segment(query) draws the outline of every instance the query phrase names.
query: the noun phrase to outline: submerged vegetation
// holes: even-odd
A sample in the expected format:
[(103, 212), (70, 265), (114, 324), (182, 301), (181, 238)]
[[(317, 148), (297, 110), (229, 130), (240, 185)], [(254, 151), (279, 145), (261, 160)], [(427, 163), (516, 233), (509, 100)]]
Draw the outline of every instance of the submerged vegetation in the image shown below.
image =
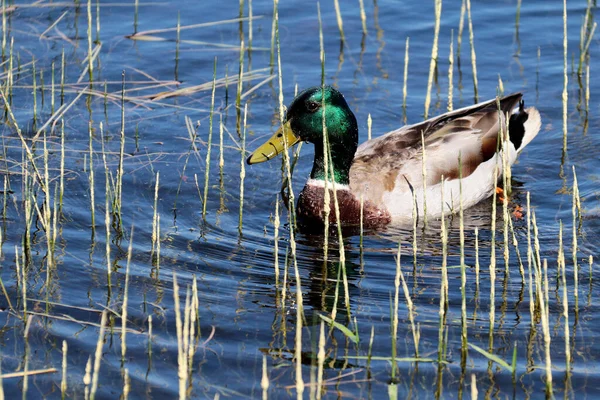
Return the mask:
[[(595, 374), (595, 341), (594, 232), (586, 236), (586, 200), (594, 191), (580, 192), (575, 163), (568, 158), (571, 135), (586, 135), (591, 120), (590, 53), (596, 28), (593, 2), (586, 3), (578, 49), (568, 48), (567, 7), (563, 2), (563, 69), (561, 159), (543, 161), (556, 164), (563, 188), (543, 195), (563, 198), (556, 218), (540, 210), (504, 161), (503, 190), (475, 208), (437, 219), (413, 220), (413, 225), (374, 232), (359, 227), (354, 233), (326, 222), (323, 231), (305, 232), (295, 221), (295, 182), (302, 150), (284, 150), (280, 165), (259, 171), (246, 168), (247, 149), (267, 127), (253, 122), (263, 106), (276, 128), (284, 123), (284, 93), (296, 83), (285, 68), (284, 46), (293, 46), (281, 27), (285, 18), (278, 0), (267, 3), (273, 14), (256, 14), (257, 0), (239, 1), (239, 16), (182, 26), (178, 13), (176, 27), (137, 30), (143, 7), (172, 8), (158, 4), (81, 2), (16, 4), (3, 0), (1, 93), (2, 104), (2, 203), (0, 299), (3, 309), (0, 396), (45, 397), (217, 397), (379, 397), (402, 398), (423, 393), (437, 398), (510, 396), (598, 394), (585, 380)], [(457, 107), (463, 96), (478, 101), (483, 83), (476, 53), (477, 29), (474, 3), (462, 0), (457, 26), (444, 29), (442, 0), (435, 0), (431, 15), (421, 17), (433, 26), (431, 51), (418, 84), (425, 117)], [(357, 8), (335, 0), (323, 15), (324, 2), (309, 10), (314, 28), (315, 78), (328, 85), (329, 58), (338, 62), (338, 73), (347, 57), (361, 74), (366, 40), (379, 47), (371, 55), (380, 69), (384, 46), (379, 3), (360, 0)], [(410, 110), (408, 81), (420, 42), (402, 35), (395, 60), (400, 83), (394, 92), (397, 125), (407, 121)], [(116, 31), (107, 8), (118, 15), (124, 9), (132, 15), (133, 32)], [(197, 69), (182, 67), (185, 58), (195, 60), (196, 48), (211, 53), (200, 61), (204, 83), (192, 80)], [(133, 66), (136, 52), (158, 53), (147, 71)], [(519, 62), (522, 1), (517, 1), (514, 28)], [(384, 127), (384, 111), (364, 119), (371, 139), (371, 126)], [(211, 29), (216, 41), (188, 39), (203, 29)], [(325, 204), (332, 204), (339, 220), (338, 198), (326, 191)], [(326, 41), (339, 46), (339, 55), (326, 54)], [(466, 22), (470, 51), (467, 57), (462, 41)], [(349, 42), (358, 38), (362, 47), (357, 57)], [(330, 150), (323, 167), (333, 174)], [(444, 42), (449, 46), (448, 60), (438, 49)], [(507, 79), (497, 76), (499, 97)], [(540, 75), (540, 43), (534, 57)], [(448, 96), (442, 100), (441, 84), (448, 84)], [(467, 75), (472, 77), (472, 88), (463, 87)], [(507, 126), (499, 134), (506, 141)]]

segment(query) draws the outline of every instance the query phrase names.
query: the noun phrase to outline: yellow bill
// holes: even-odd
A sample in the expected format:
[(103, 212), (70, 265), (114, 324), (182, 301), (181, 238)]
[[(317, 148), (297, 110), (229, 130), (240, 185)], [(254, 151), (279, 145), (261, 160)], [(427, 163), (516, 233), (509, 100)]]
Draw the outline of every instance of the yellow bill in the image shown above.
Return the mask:
[(247, 162), (249, 164), (254, 164), (267, 161), (284, 151), (286, 140), (288, 148), (299, 142), (300, 140), (293, 132), (290, 125), (290, 121), (287, 121), (281, 128), (276, 131), (270, 139), (259, 147), (248, 157)]

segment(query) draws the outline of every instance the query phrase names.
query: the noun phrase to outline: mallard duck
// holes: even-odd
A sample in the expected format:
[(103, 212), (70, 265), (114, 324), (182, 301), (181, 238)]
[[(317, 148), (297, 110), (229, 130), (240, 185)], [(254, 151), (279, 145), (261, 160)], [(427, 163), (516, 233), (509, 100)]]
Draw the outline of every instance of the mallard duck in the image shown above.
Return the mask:
[[(361, 201), (363, 205), (363, 221), (366, 226), (376, 227), (412, 219), (413, 213), (435, 217), (458, 211), (460, 198), (459, 179), (462, 175), (462, 197), (463, 209), (471, 206), (492, 195), (497, 183), (496, 177), (502, 177), (502, 146), (499, 142), (501, 126), (505, 131), (508, 116), (507, 162), (512, 165), (521, 151), (540, 132), (541, 120), (538, 110), (532, 107), (525, 108), (521, 92), (452, 111), (416, 124), (403, 127), (366, 142), (358, 146), (358, 123), (342, 94), (332, 86), (309, 88), (297, 95), (288, 108), (283, 126), (264, 144), (255, 150), (247, 159), (248, 165), (270, 160), (285, 149), (285, 140), (289, 147), (302, 140), (315, 145), (314, 164), (308, 180), (298, 198), (297, 212), (299, 217), (313, 221), (323, 221), (326, 170), (323, 134), (325, 125), (330, 146), (333, 177), (328, 173), (328, 191), (335, 187), (342, 225), (359, 224)], [(329, 221), (335, 223), (334, 201), (331, 195)], [(444, 205), (441, 198), (441, 185), (444, 189)], [(423, 157), (425, 153), (425, 180), (423, 172)]]

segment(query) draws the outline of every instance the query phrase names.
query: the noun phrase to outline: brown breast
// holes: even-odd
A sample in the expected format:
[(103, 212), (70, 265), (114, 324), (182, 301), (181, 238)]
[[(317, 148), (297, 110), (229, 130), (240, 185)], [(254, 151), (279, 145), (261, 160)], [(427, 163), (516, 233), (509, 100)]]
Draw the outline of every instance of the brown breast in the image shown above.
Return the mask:
[[(316, 185), (306, 185), (300, 194), (298, 201), (297, 212), (299, 217), (310, 222), (316, 222), (323, 223), (324, 217), (324, 188)], [(356, 198), (349, 190), (341, 189), (337, 189), (337, 196), (341, 221), (344, 226), (360, 224), (360, 199)], [(363, 202), (363, 226), (367, 228), (373, 228), (382, 227), (390, 223), (391, 217), (387, 210), (379, 208), (369, 201)], [(332, 190), (328, 189), (330, 193), (330, 204), (329, 223), (336, 223), (335, 204)]]

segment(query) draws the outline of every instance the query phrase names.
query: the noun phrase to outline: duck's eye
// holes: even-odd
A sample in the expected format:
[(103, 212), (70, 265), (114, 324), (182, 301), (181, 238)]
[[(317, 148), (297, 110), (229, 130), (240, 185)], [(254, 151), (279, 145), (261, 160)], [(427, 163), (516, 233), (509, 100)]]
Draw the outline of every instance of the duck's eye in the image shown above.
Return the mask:
[(308, 103), (307, 106), (309, 112), (314, 112), (318, 110), (320, 106), (320, 103), (312, 101)]

